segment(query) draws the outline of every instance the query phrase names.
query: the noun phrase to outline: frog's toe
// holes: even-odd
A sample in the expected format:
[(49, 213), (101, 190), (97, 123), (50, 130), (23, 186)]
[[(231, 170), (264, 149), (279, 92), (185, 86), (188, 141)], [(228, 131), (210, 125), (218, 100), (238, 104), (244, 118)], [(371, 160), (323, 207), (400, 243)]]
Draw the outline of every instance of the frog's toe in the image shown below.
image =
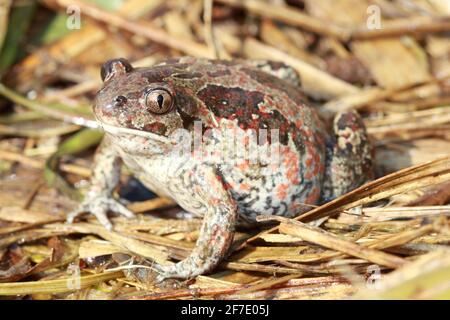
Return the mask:
[(76, 209), (68, 213), (66, 219), (67, 223), (72, 223), (75, 221), (75, 217), (76, 218), (84, 213), (92, 211), (92, 203), (88, 202), (85, 201), (85, 202), (80, 203)]
[(76, 209), (72, 211), (68, 214), (66, 219), (67, 223), (73, 223), (76, 217), (77, 217), (83, 213), (87, 212), (89, 210), (85, 204), (80, 204)]
[(80, 204), (78, 208), (68, 214), (67, 219), (67, 223), (73, 223), (74, 219), (80, 215), (80, 214), (88, 212), (94, 215), (104, 227), (111, 231), (112, 225), (109, 220), (107, 216), (107, 212), (109, 208), (108, 199), (97, 198), (96, 200), (92, 201), (86, 201)]
[(108, 208), (112, 211), (124, 216), (128, 218), (134, 218), (135, 216), (135, 214), (134, 213), (119, 202), (118, 201), (113, 199), (109, 199), (108, 202)]
[(155, 283), (161, 283), (165, 280), (171, 277), (168, 275), (163, 274), (159, 274), (155, 279)]
[(95, 216), (103, 226), (109, 230), (112, 230), (113, 227), (107, 216), (108, 211), (115, 212), (128, 218), (132, 218), (136, 215), (116, 200), (109, 198), (100, 196), (85, 201), (75, 210), (69, 213), (67, 217), (67, 222), (72, 223), (76, 217), (85, 212), (89, 212)]
[(113, 228), (113, 227), (107, 216), (107, 215), (106, 211), (104, 207), (98, 207), (100, 208), (91, 209), (91, 211), (102, 225), (108, 230), (112, 230)]

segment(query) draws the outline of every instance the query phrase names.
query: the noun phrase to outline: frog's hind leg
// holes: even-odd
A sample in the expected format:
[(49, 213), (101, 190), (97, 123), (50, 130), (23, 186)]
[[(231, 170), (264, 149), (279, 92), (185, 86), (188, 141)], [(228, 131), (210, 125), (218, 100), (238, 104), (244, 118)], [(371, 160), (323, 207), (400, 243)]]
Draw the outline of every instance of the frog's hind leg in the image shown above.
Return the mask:
[(246, 63), (263, 71), (284, 80), (297, 87), (301, 87), (301, 80), (299, 75), (295, 69), (290, 66), (283, 63), (269, 60), (252, 60), (250, 61), (246, 61)]
[(234, 230), (237, 217), (237, 207), (235, 201), (231, 198), (222, 182), (222, 178), (213, 168), (207, 167), (205, 168), (199, 168), (202, 172), (198, 174), (201, 180), (195, 183), (200, 189), (194, 190), (200, 200), (202, 199), (204, 211), (204, 217), (198, 240), (195, 247), (189, 256), (185, 259), (175, 264), (167, 265), (156, 265), (155, 268), (158, 272), (157, 283), (167, 278), (176, 278), (187, 279), (210, 271), (218, 265), (227, 254), (234, 237)]
[(325, 180), (322, 200), (327, 201), (344, 194), (352, 190), (373, 179), (374, 173), (372, 160), (370, 143), (361, 116), (355, 111), (346, 111), (336, 115), (334, 119), (333, 128), (334, 134), (327, 148), (327, 163), (326, 176), (329, 178)]

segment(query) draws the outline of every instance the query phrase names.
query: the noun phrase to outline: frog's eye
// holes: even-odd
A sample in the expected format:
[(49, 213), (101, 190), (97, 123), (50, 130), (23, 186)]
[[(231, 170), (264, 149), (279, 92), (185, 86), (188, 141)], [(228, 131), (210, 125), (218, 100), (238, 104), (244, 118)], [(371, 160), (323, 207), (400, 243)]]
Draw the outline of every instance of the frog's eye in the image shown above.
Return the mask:
[(145, 103), (147, 107), (150, 112), (158, 114), (162, 114), (167, 113), (172, 108), (173, 102), (172, 96), (168, 90), (162, 89), (152, 89), (146, 93), (145, 99)]

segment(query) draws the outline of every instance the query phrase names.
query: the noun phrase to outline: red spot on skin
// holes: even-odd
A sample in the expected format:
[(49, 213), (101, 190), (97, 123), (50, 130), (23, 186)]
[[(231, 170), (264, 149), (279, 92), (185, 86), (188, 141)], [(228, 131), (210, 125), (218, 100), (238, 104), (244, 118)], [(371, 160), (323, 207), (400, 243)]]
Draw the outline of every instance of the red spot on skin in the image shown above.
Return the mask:
[(225, 190), (228, 190), (233, 189), (233, 186), (230, 184), (224, 181), (221, 175), (216, 175), (217, 180), (221, 183)]
[(287, 194), (288, 184), (281, 184), (276, 188), (277, 194), (277, 198), (281, 200), (286, 198)]
[(214, 205), (219, 205), (221, 203), (221, 199), (215, 198), (211, 200), (211, 203)]
[(313, 176), (313, 171), (312, 173), (309, 169), (304, 175), (305, 179), (310, 180), (312, 179), (314, 175)]
[(232, 189), (232, 185), (228, 183), (224, 183), (223, 185), (225, 190), (229, 190)]
[(304, 178), (308, 180), (313, 178), (314, 176), (314, 169), (315, 163), (314, 158), (311, 158), (311, 153), (309, 153), (310, 157), (309, 157), (305, 160), (306, 168), (305, 167), (306, 171), (304, 173)]
[(319, 166), (319, 171), (322, 175), (325, 171), (325, 166), (322, 162)]
[(319, 188), (315, 187), (314, 187), (306, 199), (306, 203), (309, 204), (313, 204), (317, 202), (319, 198), (320, 194), (320, 192)]
[(286, 149), (284, 153), (283, 154), (284, 158), (283, 161), (283, 165), (287, 168), (286, 172), (286, 176), (292, 184), (299, 184), (299, 163), (298, 154), (297, 154), (289, 149)]
[(289, 210), (292, 212), (299, 212), (302, 207), (303, 209), (303, 204), (292, 202), (289, 206)]
[(244, 171), (248, 169), (249, 167), (249, 160), (243, 160), (242, 162), (236, 165), (236, 167), (240, 170)]
[(305, 145), (307, 153), (309, 156), (305, 161), (307, 171), (303, 174), (306, 179), (311, 179), (319, 174), (320, 170), (321, 161), (321, 157), (320, 154), (317, 149), (316, 146), (311, 143), (308, 143)]
[(260, 117), (264, 119), (268, 119), (270, 118), (270, 114), (265, 112), (261, 112), (261, 110), (259, 113)]
[[(238, 87), (230, 87), (214, 85), (208, 85), (196, 94), (218, 118), (223, 118), (238, 121), (238, 125), (242, 130), (249, 129), (257, 130), (262, 128), (279, 129), (280, 135), (280, 142), (286, 145), (288, 140), (288, 134), (292, 129), (291, 127), (292, 123), (285, 117), (283, 113), (273, 108), (272, 104), (267, 96), (261, 91), (245, 90)], [(270, 112), (264, 112), (262, 109), (264, 104), (271, 104)], [(285, 110), (293, 111), (293, 108)]]
[(154, 123), (146, 124), (143, 129), (146, 131), (147, 131), (158, 134), (163, 135), (166, 133), (167, 129), (166, 125), (160, 122), (152, 122)]
[(313, 161), (315, 166), (317, 167), (317, 166), (320, 162), (320, 157), (319, 153), (315, 151), (312, 155), (313, 155)]
[(237, 112), (235, 113), (237, 117), (241, 117), (244, 116), (244, 111), (243, 109), (239, 109), (235, 111)]
[(250, 189), (250, 185), (246, 183), (241, 183), (239, 187), (241, 191), (249, 191)]
[(226, 187), (227, 185), (227, 183), (226, 183), (221, 175), (216, 174), (215, 176), (216, 178), (222, 186)]
[(223, 251), (219, 253), (221, 257), (225, 255), (227, 250), (227, 246), (223, 246), (222, 243), (226, 243), (232, 240), (233, 234), (232, 232), (221, 227), (220, 225), (214, 224), (211, 228), (211, 246), (218, 246), (219, 248), (223, 248)]
[(222, 232), (222, 231), (219, 225), (215, 224), (212, 226), (211, 237), (211, 245), (217, 244), (216, 243)]
[(321, 135), (317, 135), (315, 136), (318, 144), (323, 145), (325, 144), (325, 138)]

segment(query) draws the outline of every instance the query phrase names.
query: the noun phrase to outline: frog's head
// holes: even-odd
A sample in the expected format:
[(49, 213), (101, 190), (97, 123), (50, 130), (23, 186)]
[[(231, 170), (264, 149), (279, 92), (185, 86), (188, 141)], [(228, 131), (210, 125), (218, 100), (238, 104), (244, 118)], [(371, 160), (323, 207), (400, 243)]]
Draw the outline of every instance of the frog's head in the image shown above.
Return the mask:
[[(175, 91), (170, 83), (164, 82), (165, 74), (164, 69), (134, 69), (127, 60), (121, 58), (108, 61), (101, 67), (101, 76), (104, 82), (103, 88), (97, 93), (94, 109), (94, 113), (98, 121), (103, 125), (147, 132), (161, 136), (168, 136), (177, 129), (183, 127), (182, 119), (176, 110), (175, 103)], [(149, 77), (149, 70), (150, 70), (153, 76)]]

